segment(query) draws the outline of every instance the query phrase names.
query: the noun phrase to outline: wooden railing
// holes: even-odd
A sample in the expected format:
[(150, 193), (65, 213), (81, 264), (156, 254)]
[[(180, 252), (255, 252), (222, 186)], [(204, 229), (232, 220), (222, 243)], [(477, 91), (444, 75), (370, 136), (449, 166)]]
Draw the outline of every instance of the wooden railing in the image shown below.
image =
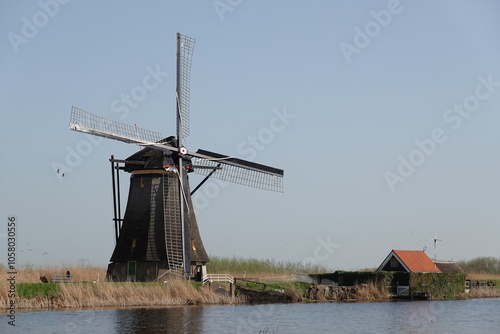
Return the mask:
[(234, 282), (234, 277), (228, 274), (206, 274), (203, 278), (203, 282), (204, 284), (210, 282), (227, 282), (233, 284)]

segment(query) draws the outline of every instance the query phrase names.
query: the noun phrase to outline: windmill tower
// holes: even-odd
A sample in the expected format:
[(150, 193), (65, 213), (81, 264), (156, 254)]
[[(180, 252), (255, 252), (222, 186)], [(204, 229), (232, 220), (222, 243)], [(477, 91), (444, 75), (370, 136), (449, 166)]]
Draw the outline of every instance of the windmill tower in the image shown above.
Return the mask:
[[(108, 278), (117, 281), (133, 280), (142, 281), (153, 281), (169, 273), (178, 273), (187, 278), (200, 277), (205, 271), (205, 265), (209, 260), (200, 235), (191, 199), (191, 195), (210, 177), (270, 191), (283, 192), (283, 170), (200, 149), (195, 152), (188, 151), (183, 145), (184, 139), (189, 133), (189, 103), (191, 62), (195, 40), (177, 32), (177, 68), (176, 113), (177, 135), (166, 138), (159, 133), (103, 118), (73, 107), (71, 114), (70, 126), (72, 130), (139, 145), (142, 149), (124, 160), (110, 159), (113, 172), (113, 191), (116, 200), (115, 169), (117, 176), (120, 169), (130, 174), (130, 188), (124, 218), (120, 219), (120, 205), (115, 200), (115, 230), (116, 244), (108, 268)], [(205, 179), (191, 192), (188, 174), (192, 172), (204, 175)]]

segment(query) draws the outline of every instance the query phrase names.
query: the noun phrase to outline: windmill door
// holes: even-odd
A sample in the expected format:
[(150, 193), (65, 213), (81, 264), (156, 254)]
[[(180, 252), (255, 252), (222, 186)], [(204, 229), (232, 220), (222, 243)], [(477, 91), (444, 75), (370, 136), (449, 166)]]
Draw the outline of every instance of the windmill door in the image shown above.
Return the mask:
[(136, 281), (136, 261), (128, 261), (128, 266), (127, 270), (128, 274), (128, 280), (131, 281)]

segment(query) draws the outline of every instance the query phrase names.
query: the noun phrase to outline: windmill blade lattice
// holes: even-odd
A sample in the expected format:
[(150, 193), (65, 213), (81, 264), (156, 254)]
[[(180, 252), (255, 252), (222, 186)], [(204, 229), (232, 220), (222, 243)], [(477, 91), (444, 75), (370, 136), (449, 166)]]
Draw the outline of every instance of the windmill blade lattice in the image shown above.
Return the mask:
[(138, 141), (151, 142), (155, 142), (159, 141), (163, 138), (161, 133), (141, 128), (131, 125), (111, 120), (92, 114), (73, 106), (71, 112), (70, 126), (72, 130), (88, 133), (114, 139), (125, 141), (129, 140), (130, 142), (134, 143)]
[(201, 175), (207, 176), (215, 170), (211, 177), (225, 181), (236, 183), (242, 185), (260, 189), (278, 192), (283, 192), (283, 170), (224, 155), (203, 150), (199, 150), (195, 153), (190, 153), (193, 157), (193, 162), (194, 172)]
[(181, 120), (183, 136), (189, 136), (189, 119), (190, 97), (190, 86), (191, 64), (195, 43), (195, 39), (185, 35), (178, 33), (179, 44), (178, 67), (178, 107)]
[(122, 141), (128, 143), (159, 149), (165, 151), (178, 150), (177, 148), (169, 146), (161, 142), (163, 138), (161, 133), (141, 128), (136, 126), (123, 123), (104, 118), (87, 112), (74, 106), (72, 108), (70, 122), (70, 129), (76, 131)]

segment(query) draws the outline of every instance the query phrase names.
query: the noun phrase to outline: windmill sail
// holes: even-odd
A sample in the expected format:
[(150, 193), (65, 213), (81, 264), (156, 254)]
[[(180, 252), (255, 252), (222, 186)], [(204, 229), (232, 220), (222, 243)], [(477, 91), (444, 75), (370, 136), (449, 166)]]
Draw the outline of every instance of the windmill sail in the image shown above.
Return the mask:
[[(237, 158), (199, 149), (197, 152), (187, 152), (188, 155), (193, 157), (195, 173), (206, 176), (214, 169), (217, 169), (212, 177), (222, 180), (260, 189), (278, 192), (283, 192), (283, 170), (263, 165)], [(104, 118), (87, 112), (75, 107), (72, 107), (70, 126), (72, 130), (104, 137), (159, 150), (166, 152), (178, 151), (177, 145), (173, 145), (169, 142), (165, 142), (161, 133), (148, 130)], [(224, 167), (216, 167), (220, 162)]]
[[(177, 98), (177, 145), (179, 152), (176, 162), (177, 169), (179, 173), (178, 186), (179, 193), (186, 193), (187, 172), (184, 166), (182, 157), (187, 150), (183, 146), (184, 138), (189, 135), (189, 107), (190, 85), (191, 61), (194, 49), (195, 40), (193, 38), (177, 33), (177, 84), (176, 88)], [(189, 246), (190, 242), (189, 229), (189, 217), (188, 212), (189, 208), (184, 198), (180, 195), (179, 200), (179, 216), (178, 218), (181, 223), (182, 246), (181, 247), (182, 251), (178, 249), (179, 253), (182, 253), (184, 272), (185, 277), (189, 277), (189, 268), (191, 263)]]
[(275, 168), (232, 157), (200, 149), (194, 155), (192, 152), (193, 158), (194, 172), (206, 176), (211, 175), (211, 177), (255, 188), (278, 192), (283, 192), (283, 179), (284, 171), (280, 169)]
[(117, 140), (146, 147), (155, 148), (164, 151), (178, 151), (176, 147), (170, 146), (162, 142), (163, 137), (161, 133), (145, 129), (104, 118), (87, 112), (83, 110), (73, 106), (71, 111), (70, 126), (71, 130)]
[[(181, 139), (189, 135), (190, 134), (189, 119), (190, 97), (190, 86), (191, 64), (195, 43), (195, 39), (188, 36), (177, 33), (178, 45), (177, 68), (177, 97), (178, 121), (178, 128), (180, 125), (182, 132)], [(180, 133), (179, 128), (176, 132)], [(183, 144), (180, 140), (179, 145)]]

